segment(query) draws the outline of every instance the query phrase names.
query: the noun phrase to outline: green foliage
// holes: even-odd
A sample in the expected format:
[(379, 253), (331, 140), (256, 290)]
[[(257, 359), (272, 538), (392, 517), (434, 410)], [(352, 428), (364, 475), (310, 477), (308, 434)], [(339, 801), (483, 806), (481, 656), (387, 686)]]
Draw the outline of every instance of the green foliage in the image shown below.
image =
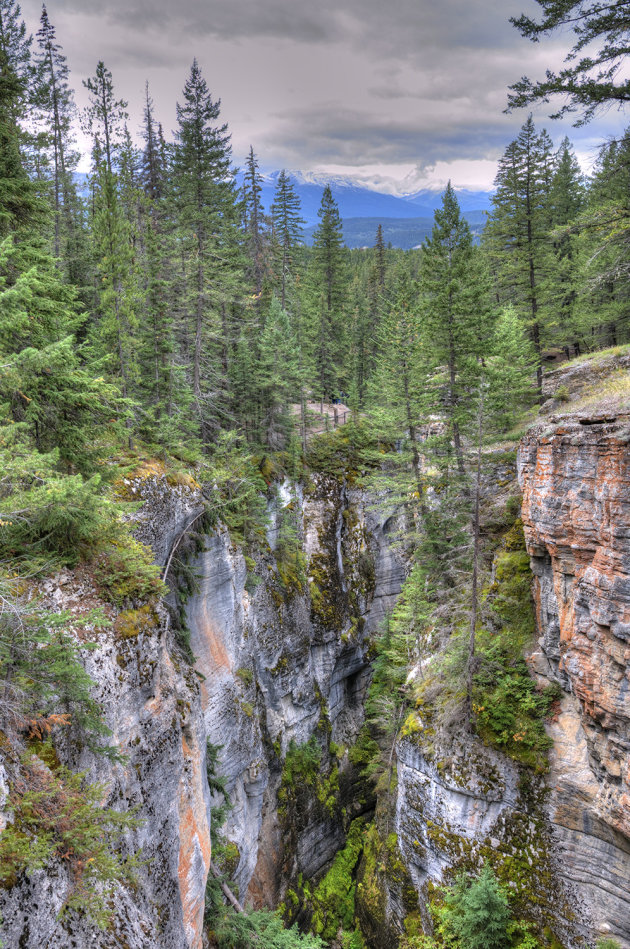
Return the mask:
[(452, 887), (443, 892), (443, 904), (437, 908), (436, 914), (438, 919), (437, 932), (446, 945), (460, 946), (464, 949), (508, 949), (510, 942), (508, 935), (508, 927), (510, 920), (510, 912), (506, 895), (489, 867), (485, 865), (478, 877), (472, 881), (464, 875), (460, 876)]
[(531, 596), (531, 573), (528, 554), (525, 550), (522, 523), (518, 518), (505, 537), (495, 560), (494, 583), (488, 588), (483, 627), (477, 635), (477, 670), (474, 681), (473, 704), (477, 729), (484, 739), (498, 746), (512, 757), (539, 770), (547, 768), (547, 751), (551, 743), (545, 731), (544, 724), (553, 703), (558, 698), (558, 688), (553, 685), (539, 690), (522, 655), (532, 640), (534, 631), (534, 614)]
[(369, 424), (361, 419), (353, 420), (338, 429), (312, 437), (309, 443), (305, 458), (306, 467), (314, 472), (329, 475), (340, 479), (345, 477), (350, 481), (354, 480), (364, 471), (378, 464), (379, 442)]
[[(110, 733), (103, 722), (101, 709), (90, 693), (94, 684), (81, 663), (79, 642), (65, 630), (70, 624), (77, 630), (83, 626), (102, 627), (108, 623), (100, 614), (94, 612), (78, 618), (63, 612), (52, 613), (41, 610), (28, 596), (28, 583), (20, 579), (0, 576), (0, 600), (2, 604), (0, 615), (0, 728), (15, 739), (33, 729), (49, 730), (48, 721), (61, 713), (61, 724), (75, 726), (77, 736), (96, 752), (114, 758), (118, 757), (115, 749), (102, 743)], [(91, 644), (83, 642), (80, 648), (89, 649)]]
[(365, 829), (365, 819), (354, 820), (350, 827), (344, 848), (337, 853), (329, 870), (314, 890), (312, 896), (313, 915), (311, 921), (311, 928), (316, 934), (329, 943), (336, 938), (340, 929), (350, 937), (355, 931), (355, 918), (356, 869), (363, 847), (363, 836)]
[(261, 949), (323, 949), (324, 944), (320, 938), (309, 933), (300, 933), (296, 926), (286, 929), (278, 915), (267, 910), (260, 910), (244, 914), (237, 914), (227, 909), (220, 919), (213, 925), (212, 933), (218, 949), (250, 949), (255, 946)]
[(545, 80), (534, 82), (525, 77), (510, 87), (509, 107), (516, 108), (539, 102), (547, 103), (550, 97), (560, 96), (564, 101), (552, 118), (557, 118), (569, 113), (581, 113), (574, 124), (578, 126), (590, 121), (598, 112), (616, 104), (621, 105), (630, 98), (630, 81), (625, 77), (622, 67), (628, 52), (628, 26), (623, 5), (602, 6), (594, 3), (586, 4), (573, 0), (539, 0), (542, 18), (538, 21), (526, 15), (510, 19), (522, 35), (534, 42), (557, 31), (573, 32), (573, 45), (565, 58), (565, 66), (558, 73), (547, 70)]
[(67, 866), (72, 880), (72, 887), (63, 911), (73, 910), (85, 915), (101, 927), (107, 924), (111, 916), (110, 897), (118, 885), (135, 882), (135, 870), (139, 863), (134, 855), (124, 855), (124, 840), (126, 833), (140, 824), (132, 811), (122, 813), (102, 806), (104, 786), (87, 783), (83, 774), (74, 774), (61, 765), (53, 772), (36, 755), (25, 755), (20, 776), (11, 789), (9, 805), (12, 820), (0, 837), (0, 885), (12, 885), (20, 874), (44, 867), (56, 859)]
[(289, 744), (283, 765), (282, 774), (282, 786), (289, 788), (294, 788), (303, 785), (310, 787), (315, 787), (320, 774), (322, 754), (322, 748), (316, 737), (312, 736), (306, 743), (299, 745), (292, 739)]
[(96, 475), (85, 481), (81, 475), (63, 476), (55, 471), (56, 454), (45, 456), (35, 454), (18, 445), (11, 436), (4, 443), (0, 442), (0, 454), (4, 454), (3, 447), (14, 446), (18, 450), (8, 465), (3, 478), (5, 493), (0, 499), (0, 516), (3, 528), (0, 544), (0, 556), (4, 558), (14, 557), (43, 558), (74, 566), (80, 558), (87, 558), (111, 523), (111, 506), (102, 496), (100, 476)]
[(155, 599), (165, 595), (166, 587), (160, 577), (160, 568), (154, 562), (151, 550), (134, 538), (128, 528), (123, 525), (117, 525), (116, 533), (110, 531), (110, 536), (99, 543), (100, 548), (93, 561), (93, 571), (104, 598), (118, 606), (127, 606), (137, 600)]
[(596, 949), (620, 949), (620, 945), (617, 940), (607, 937), (598, 939), (596, 945)]
[(297, 501), (294, 496), (289, 503), (278, 511), (275, 550), (276, 563), (279, 577), (283, 587), (288, 595), (304, 593), (307, 586), (307, 569), (306, 557), (303, 551), (297, 515)]
[(264, 536), (267, 519), (265, 499), (266, 484), (255, 458), (248, 452), (237, 432), (222, 432), (218, 437), (208, 476), (213, 488), (207, 497), (207, 523), (209, 528), (220, 523), (226, 524), (234, 543), (245, 548), (251, 545), (258, 545)]

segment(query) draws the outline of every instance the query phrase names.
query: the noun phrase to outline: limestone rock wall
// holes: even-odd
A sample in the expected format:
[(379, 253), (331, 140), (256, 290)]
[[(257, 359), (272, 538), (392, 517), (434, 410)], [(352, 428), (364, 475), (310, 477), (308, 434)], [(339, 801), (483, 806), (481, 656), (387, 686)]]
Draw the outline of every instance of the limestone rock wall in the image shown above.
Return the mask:
[[(0, 933), (3, 949), (106, 949), (124, 946), (130, 949), (201, 949), (204, 894), (210, 856), (210, 804), (205, 773), (205, 727), (201, 709), (197, 677), (174, 646), (169, 613), (160, 605), (132, 633), (121, 637), (116, 622), (118, 611), (103, 603), (113, 626), (93, 634), (97, 648), (82, 655), (85, 667), (96, 683), (95, 699), (101, 702), (113, 744), (127, 759), (120, 765), (82, 749), (70, 733), (60, 747), (63, 760), (75, 770), (87, 771), (90, 780), (105, 785), (105, 804), (121, 810), (136, 806), (143, 825), (127, 835), (125, 846), (129, 852), (140, 851), (143, 864), (139, 870), (137, 887), (119, 889), (114, 896), (112, 923), (104, 930), (80, 922), (71, 914), (58, 918), (72, 885), (63, 864), (36, 871), (10, 889), (0, 890)], [(201, 494), (193, 487), (173, 486), (160, 474), (149, 478), (129, 479), (126, 486), (131, 496), (145, 501), (141, 517), (147, 540), (155, 535), (158, 559), (164, 562), (174, 541), (200, 508)], [(90, 578), (79, 571), (64, 571), (44, 585), (44, 605), (51, 609), (67, 609), (72, 614), (100, 605)], [(4, 767), (0, 767), (0, 807), (6, 799), (7, 784)], [(156, 513), (155, 523), (150, 518), (151, 509)]]
[[(403, 566), (392, 551), (388, 517), (375, 513), (362, 491), (348, 487), (336, 478), (313, 475), (307, 488), (281, 484), (269, 507), (269, 551), (256, 554), (255, 569), (242, 551), (232, 546), (227, 530), (210, 536), (191, 564), (199, 579), (199, 590), (186, 604), (186, 618), (199, 672), (207, 738), (220, 747), (220, 772), (227, 777), (227, 790), (232, 806), (224, 833), (238, 847), (239, 859), (235, 876), (240, 892), (257, 904), (275, 905), (288, 876), (299, 871), (309, 878), (330, 861), (345, 838), (341, 820), (313, 813), (290, 843), (279, 822), (277, 797), (283, 760), (290, 742), (302, 744), (323, 727), (339, 745), (352, 742), (363, 720), (363, 701), (369, 676), (368, 655), (369, 636), (398, 595), (403, 579)], [(306, 556), (304, 585), (281, 582), (274, 552), (279, 520), (288, 504), (294, 512), (300, 545)]]
[(579, 889), (595, 932), (611, 933), (626, 949), (630, 942), (630, 418), (591, 417), (559, 419), (550, 427), (533, 429), (524, 439), (519, 450), (519, 478), (523, 492), (523, 524), (535, 578), (534, 587), (540, 639), (530, 662), (537, 675), (560, 683), (565, 691), (561, 712), (549, 726), (554, 743), (550, 758), (548, 811), (562, 856), (562, 867), (567, 880)]

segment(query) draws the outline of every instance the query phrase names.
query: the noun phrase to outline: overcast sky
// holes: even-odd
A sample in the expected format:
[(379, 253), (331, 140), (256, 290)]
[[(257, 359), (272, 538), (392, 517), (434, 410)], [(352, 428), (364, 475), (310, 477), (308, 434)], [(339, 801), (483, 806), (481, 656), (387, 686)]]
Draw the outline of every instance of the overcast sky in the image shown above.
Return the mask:
[[(214, 98), (222, 99), (222, 118), (231, 129), (235, 161), (240, 162), (252, 143), (263, 167), (350, 175), (385, 190), (401, 193), (444, 184), (450, 177), (456, 187), (490, 188), (496, 171), (496, 161), (526, 119), (526, 113), (504, 116), (507, 86), (525, 74), (540, 79), (546, 67), (559, 65), (571, 39), (570, 35), (533, 44), (523, 39), (509, 22), (509, 16), (540, 11), (533, 0), (275, 0), (48, 0), (47, 9), (69, 61), (79, 106), (86, 104), (81, 80), (92, 73), (99, 58), (112, 71), (117, 94), (129, 100), (132, 131), (139, 130), (144, 82), (148, 78), (158, 117), (169, 135), (176, 125), (175, 108), (193, 57), (197, 57)], [(539, 111), (536, 124), (545, 125), (556, 142), (569, 133), (584, 165), (593, 159), (598, 143), (623, 128), (622, 116), (614, 112), (582, 131), (548, 119)], [(31, 30), (37, 30), (41, 0), (21, 0), (22, 11)]]

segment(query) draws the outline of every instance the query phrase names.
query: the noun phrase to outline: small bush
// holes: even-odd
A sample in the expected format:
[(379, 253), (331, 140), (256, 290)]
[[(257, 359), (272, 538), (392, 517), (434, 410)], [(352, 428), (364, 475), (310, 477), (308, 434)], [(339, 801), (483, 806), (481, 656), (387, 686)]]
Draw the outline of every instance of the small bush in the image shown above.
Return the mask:
[(84, 913), (102, 928), (106, 925), (111, 915), (108, 905), (115, 888), (122, 883), (135, 882), (134, 872), (138, 864), (136, 856), (123, 857), (120, 852), (125, 832), (138, 826), (140, 822), (132, 812), (122, 813), (99, 805), (105, 789), (101, 786), (87, 783), (84, 774), (74, 774), (61, 765), (53, 772), (36, 756), (30, 754), (23, 757), (21, 774), (11, 790), (9, 804), (13, 819), (0, 836), (0, 885), (13, 885), (21, 873), (41, 868), (57, 859), (68, 866), (73, 884), (63, 911), (76, 910)]
[(160, 577), (160, 568), (154, 563), (150, 549), (132, 537), (129, 531), (121, 527), (120, 533), (105, 543), (94, 561), (94, 573), (104, 598), (120, 607), (128, 605), (137, 600), (155, 599), (165, 595), (168, 590)]

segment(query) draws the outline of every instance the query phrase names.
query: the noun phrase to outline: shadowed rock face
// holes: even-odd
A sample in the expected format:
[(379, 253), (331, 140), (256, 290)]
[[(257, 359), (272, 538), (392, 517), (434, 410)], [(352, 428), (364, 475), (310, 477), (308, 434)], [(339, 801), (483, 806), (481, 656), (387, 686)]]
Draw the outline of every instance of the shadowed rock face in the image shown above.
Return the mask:
[[(127, 759), (120, 765), (86, 751), (76, 735), (65, 736), (59, 752), (72, 769), (88, 772), (89, 779), (104, 785), (104, 803), (121, 810), (135, 806), (142, 825), (126, 835), (125, 847), (129, 853), (139, 851), (141, 860), (137, 888), (119, 888), (114, 897), (112, 922), (103, 932), (70, 916), (58, 919), (72, 884), (64, 863), (33, 872), (10, 890), (0, 890), (0, 940), (4, 949), (112, 949), (123, 946), (132, 949), (201, 949), (205, 887), (210, 858), (210, 806), (205, 769), (205, 733), (197, 679), (174, 647), (167, 610), (158, 605), (151, 625), (121, 639), (113, 627), (96, 634), (97, 648), (82, 654), (84, 665), (96, 684), (94, 697), (101, 703), (113, 743)], [(164, 563), (172, 544), (200, 508), (201, 492), (168, 484), (164, 476), (127, 480), (129, 492), (143, 502), (140, 533), (146, 542), (156, 538), (157, 562)], [(81, 612), (84, 601), (99, 606), (92, 584), (67, 570), (46, 585), (44, 606)], [(1, 812), (7, 793), (0, 760), (0, 828), (6, 818)], [(106, 607), (114, 620), (116, 610)]]
[(563, 421), (549, 432), (536, 428), (524, 438), (519, 451), (519, 478), (523, 492), (523, 519), (526, 541), (535, 576), (534, 589), (540, 639), (530, 662), (537, 675), (560, 683), (566, 693), (560, 713), (549, 726), (554, 743), (550, 758), (548, 810), (562, 856), (562, 871), (583, 897), (595, 932), (609, 933), (629, 947), (630, 940), (630, 418), (611, 420), (592, 418)]
[(273, 553), (257, 554), (257, 583), (251, 583), (243, 553), (231, 545), (227, 531), (206, 538), (205, 551), (197, 555), (192, 567), (200, 578), (198, 592), (187, 602), (186, 613), (197, 670), (204, 676), (201, 688), (207, 738), (220, 749), (220, 771), (226, 778), (231, 806), (225, 830), (227, 838), (237, 845), (240, 857), (235, 876), (241, 894), (247, 894), (258, 905), (274, 905), (288, 874), (301, 871), (308, 879), (330, 861), (344, 840), (342, 822), (313, 814), (290, 843), (279, 825), (277, 797), (283, 757), (291, 740), (303, 745), (327, 721), (334, 741), (347, 744), (354, 740), (363, 720), (363, 702), (369, 678), (368, 638), (400, 593), (404, 567), (392, 552), (386, 518), (373, 512), (364, 494), (334, 479), (315, 475), (306, 495), (299, 486), (282, 485), (270, 510), (269, 540), (273, 552), (279, 506), (291, 504), (297, 515), (300, 544), (306, 556), (307, 583), (301, 588), (284, 589), (278, 577)]

